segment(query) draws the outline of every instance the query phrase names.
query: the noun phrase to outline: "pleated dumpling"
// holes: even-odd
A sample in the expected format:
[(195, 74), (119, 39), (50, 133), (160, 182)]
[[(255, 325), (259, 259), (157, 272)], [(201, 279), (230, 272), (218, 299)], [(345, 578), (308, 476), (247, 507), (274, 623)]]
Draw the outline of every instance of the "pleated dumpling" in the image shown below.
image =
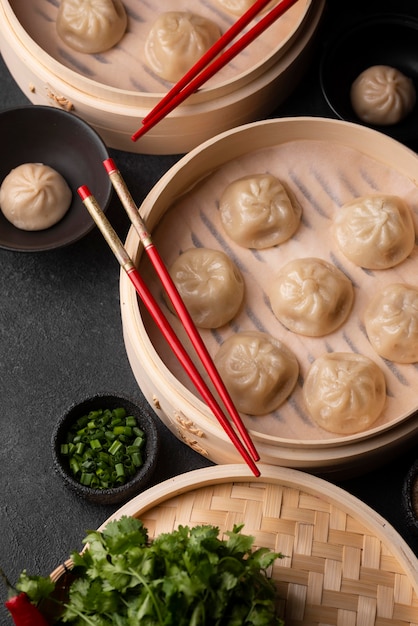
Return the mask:
[(145, 43), (145, 56), (148, 64), (155, 74), (168, 81), (175, 82), (179, 80), (221, 36), (220, 28), (212, 21), (204, 17), (190, 12), (170, 11), (161, 14), (154, 23), (151, 28)]
[(354, 298), (354, 290), (351, 281), (336, 267), (324, 260), (317, 258), (299, 258), (289, 262), (283, 266), (272, 283), (269, 295), (273, 312), (279, 321), (291, 331), (302, 335), (317, 337), (327, 335), (341, 326), (346, 320), (350, 314)]
[(269, 413), (278, 408), (290, 394), (295, 386), (299, 372), (299, 365), (295, 356), (283, 343), (266, 333), (255, 331), (243, 331), (229, 337), (221, 346), (214, 359), (215, 364), (238, 410), (251, 415), (261, 415)]
[(245, 176), (232, 182), (226, 187), (221, 196), (219, 207), (222, 224), (228, 236), (240, 246), (250, 248), (261, 249), (277, 245), (289, 239), (296, 231), (300, 222), (302, 210), (293, 193), (285, 188), (281, 181), (271, 174), (264, 173)]
[(190, 248), (182, 253), (174, 262), (170, 268), (170, 274), (196, 326), (203, 328), (217, 328), (229, 322), (236, 314), (240, 308), (244, 297), (244, 283), (241, 273), (233, 262), (223, 251), (206, 248)]
[(363, 71), (352, 84), (350, 94), (352, 107), (361, 120), (370, 124), (386, 126), (398, 123), (412, 111), (416, 102), (416, 93), (413, 81), (397, 69), (386, 65), (374, 65)]
[(71, 204), (72, 193), (67, 183), (61, 174), (49, 166), (39, 163), (24, 163), (11, 170), (2, 183), (0, 189), (0, 208), (7, 220), (20, 230), (35, 231), (47, 229), (62, 219)]
[(128, 20), (124, 6), (121, 0), (61, 0), (58, 12), (56, 26), (58, 34), (67, 45), (79, 52), (93, 54), (103, 52), (115, 46), (125, 34)]
[(360, 354), (339, 352), (326, 354), (313, 362), (306, 376), (303, 387), (303, 395), (307, 410), (314, 421), (324, 430), (341, 435), (348, 435), (358, 433), (370, 428), (382, 412), (386, 401), (386, 382), (382, 371), (377, 364), (366, 356)]
[(376, 293), (365, 310), (364, 319), (367, 335), (372, 346), (377, 353), (384, 358), (399, 363), (418, 363), (418, 290), (416, 286), (400, 283), (393, 283), (385, 287)]
[(415, 244), (415, 229), (411, 211), (405, 200), (399, 196), (383, 194), (372, 194), (353, 199), (342, 206), (336, 213), (334, 221), (335, 236), (339, 247), (345, 256), (356, 265), (368, 269), (377, 270), (390, 268), (405, 260), (412, 251)]

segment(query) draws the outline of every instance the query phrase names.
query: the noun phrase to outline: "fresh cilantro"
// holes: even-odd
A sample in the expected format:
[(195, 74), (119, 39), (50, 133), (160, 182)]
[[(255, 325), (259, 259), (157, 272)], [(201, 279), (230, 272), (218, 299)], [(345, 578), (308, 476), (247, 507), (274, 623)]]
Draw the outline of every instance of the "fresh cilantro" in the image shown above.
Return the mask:
[(223, 539), (219, 538), (219, 529), (210, 525), (191, 528), (183, 526), (172, 532), (162, 534), (150, 543), (142, 521), (130, 516), (109, 523), (102, 531), (90, 531), (85, 538), (86, 549), (81, 553), (72, 553), (75, 580), (71, 583), (68, 596), (59, 624), (73, 624), (77, 626), (227, 626), (284, 626), (276, 614), (277, 591), (274, 584), (266, 572), (281, 555), (264, 548), (254, 549), (254, 538), (241, 533), (243, 526), (235, 526)]
[(39, 603), (43, 599), (49, 597), (55, 588), (54, 582), (48, 577), (31, 576), (27, 574), (26, 570), (23, 570), (16, 585), (16, 589), (21, 592), (24, 592), (31, 600), (35, 604)]

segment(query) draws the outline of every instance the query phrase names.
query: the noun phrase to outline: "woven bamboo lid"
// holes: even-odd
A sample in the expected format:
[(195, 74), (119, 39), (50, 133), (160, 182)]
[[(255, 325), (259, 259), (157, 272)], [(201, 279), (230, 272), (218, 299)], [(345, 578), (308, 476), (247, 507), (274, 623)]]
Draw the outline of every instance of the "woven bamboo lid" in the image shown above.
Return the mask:
[[(411, 626), (418, 622), (418, 576), (417, 559), (404, 541), (384, 519), (366, 505), (341, 489), (321, 479), (291, 469), (261, 465), (261, 478), (254, 478), (244, 465), (228, 465), (195, 470), (168, 480), (144, 492), (122, 507), (100, 527), (123, 515), (135, 516), (143, 521), (151, 537), (174, 529), (181, 525), (213, 524), (219, 527), (221, 532), (232, 529), (233, 524), (244, 524), (243, 532), (254, 536), (257, 545), (283, 552), (285, 558), (277, 561), (271, 572), (283, 601), (283, 615), (287, 626), (329, 625), (342, 626)], [(56, 581), (64, 572), (61, 566), (51, 574)]]

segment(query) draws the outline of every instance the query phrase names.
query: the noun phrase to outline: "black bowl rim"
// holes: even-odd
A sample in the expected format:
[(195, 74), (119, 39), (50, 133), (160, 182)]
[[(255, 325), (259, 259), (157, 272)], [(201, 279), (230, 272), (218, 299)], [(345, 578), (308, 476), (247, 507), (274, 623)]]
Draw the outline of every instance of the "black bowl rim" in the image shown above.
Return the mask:
[[(48, 105), (28, 104), (6, 108), (0, 111), (0, 118), (27, 112), (39, 115), (55, 116), (60, 119), (64, 119), (82, 129), (90, 138), (97, 148), (99, 161), (103, 161), (109, 157), (108, 147), (97, 131), (85, 120), (75, 112)], [(78, 241), (90, 232), (95, 226), (94, 220), (90, 219), (88, 223), (75, 229), (70, 233), (61, 237), (58, 241), (53, 239), (47, 242), (41, 243), (37, 242), (40, 233), (54, 233), (59, 226), (60, 222), (43, 231), (23, 232), (31, 242), (18, 244), (0, 236), (0, 248), (16, 252), (42, 252), (54, 250), (65, 247)], [(111, 201), (113, 189), (110, 179), (104, 178), (104, 184), (102, 188), (104, 200), (101, 205), (102, 210), (106, 212)], [(7, 222), (11, 230), (19, 230)], [(0, 217), (2, 221), (7, 219), (0, 213)]]
[(418, 458), (410, 467), (406, 475), (402, 488), (402, 502), (405, 512), (406, 520), (408, 527), (418, 534), (418, 517), (412, 503), (412, 490), (414, 482), (418, 479)]
[[(375, 14), (371, 14), (366, 17), (351, 22), (347, 27), (343, 27), (334, 32), (332, 37), (325, 43), (321, 56), (319, 67), (319, 80), (322, 93), (330, 109), (337, 118), (342, 120), (360, 124), (388, 135), (397, 140), (407, 143), (416, 141), (418, 137), (418, 127), (416, 127), (414, 119), (409, 125), (408, 120), (409, 116), (403, 121), (401, 126), (398, 124), (387, 126), (369, 124), (359, 119), (354, 112), (352, 116), (348, 117), (344, 115), (334, 103), (330, 97), (329, 90), (327, 86), (326, 74), (327, 66), (336, 50), (341, 47), (344, 41), (352, 39), (356, 34), (364, 31), (371, 27), (397, 25), (412, 29), (418, 32), (418, 17), (400, 12), (392, 11), (387, 13)], [(417, 90), (418, 97), (418, 87), (416, 84)]]
[[(54, 469), (63, 480), (66, 485), (76, 493), (94, 502), (108, 504), (114, 503), (130, 498), (133, 492), (142, 491), (148, 484), (152, 476), (158, 457), (160, 441), (158, 430), (151, 407), (144, 400), (142, 404), (132, 398), (118, 393), (104, 392), (91, 395), (71, 404), (58, 420), (52, 433), (51, 442)], [(144, 464), (139, 468), (138, 472), (125, 483), (116, 487), (104, 489), (95, 489), (82, 485), (72, 477), (66, 469), (58, 452), (58, 445), (61, 433), (65, 426), (66, 422), (72, 414), (83, 414), (87, 411), (82, 406), (91, 404), (91, 409), (104, 407), (108, 402), (115, 406), (130, 406), (140, 425), (146, 432), (146, 452)]]

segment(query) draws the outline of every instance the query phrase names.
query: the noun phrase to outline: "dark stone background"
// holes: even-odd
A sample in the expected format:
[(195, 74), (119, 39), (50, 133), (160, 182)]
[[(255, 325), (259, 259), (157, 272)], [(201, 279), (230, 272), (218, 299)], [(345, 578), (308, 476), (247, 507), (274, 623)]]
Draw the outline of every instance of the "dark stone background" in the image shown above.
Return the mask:
[[(99, 527), (118, 506), (102, 507), (87, 503), (66, 490), (53, 471), (50, 444), (51, 433), (57, 417), (76, 400), (100, 391), (114, 391), (143, 401), (127, 359), (122, 334), (119, 301), (119, 267), (101, 235), (96, 229), (77, 243), (61, 250), (43, 253), (22, 253), (0, 250), (0, 564), (13, 582), (24, 567), (31, 574), (48, 574), (67, 558), (70, 552), (80, 548), (86, 530)], [(400, 2), (359, 2), (355, 0), (329, 0), (311, 64), (301, 84), (285, 103), (276, 109), (271, 117), (306, 115), (333, 117), (321, 92), (319, 81), (319, 62), (326, 42), (339, 28), (364, 15), (364, 11), (400, 11)], [(401, 491), (406, 472), (416, 456), (416, 441), (411, 441), (409, 451), (388, 462), (382, 458), (382, 466), (362, 476), (338, 483), (386, 518), (418, 555), (418, 539), (407, 527), (401, 504)], [(135, 155), (111, 150), (138, 204), (162, 175), (178, 160), (179, 156), (157, 156)], [(159, 421), (164, 450), (154, 482), (211, 464), (176, 439)], [(0, 58), (0, 110), (28, 103)], [(118, 202), (113, 201), (107, 215), (123, 240), (129, 228), (128, 221)], [(12, 623), (1, 605), (0, 624)], [(417, 11), (415, 1), (403, 3), (405, 10)], [(2, 605), (6, 597), (5, 589), (0, 583), (0, 600)]]

